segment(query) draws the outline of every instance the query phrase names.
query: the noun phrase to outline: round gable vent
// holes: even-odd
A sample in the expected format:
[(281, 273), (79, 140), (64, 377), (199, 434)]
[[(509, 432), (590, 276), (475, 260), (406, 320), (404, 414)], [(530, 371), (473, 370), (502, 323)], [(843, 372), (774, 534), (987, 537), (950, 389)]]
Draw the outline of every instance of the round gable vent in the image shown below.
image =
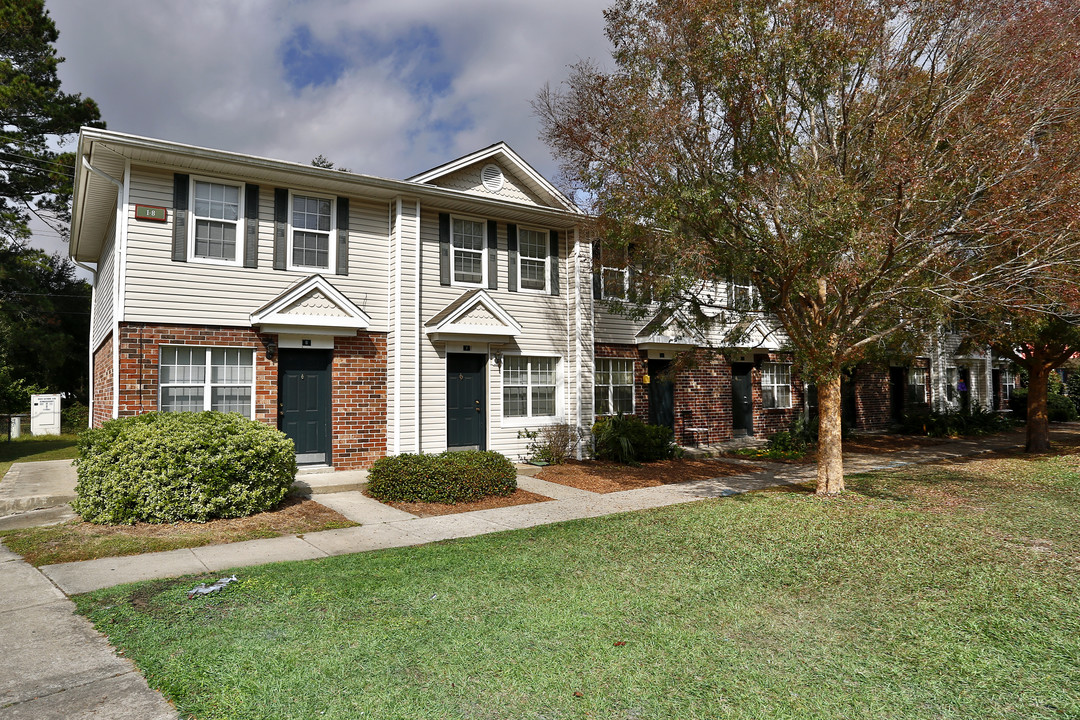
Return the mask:
[(504, 176), (501, 168), (494, 164), (487, 164), (482, 168), (481, 175), (483, 185), (489, 192), (498, 192), (503, 188), (504, 182)]

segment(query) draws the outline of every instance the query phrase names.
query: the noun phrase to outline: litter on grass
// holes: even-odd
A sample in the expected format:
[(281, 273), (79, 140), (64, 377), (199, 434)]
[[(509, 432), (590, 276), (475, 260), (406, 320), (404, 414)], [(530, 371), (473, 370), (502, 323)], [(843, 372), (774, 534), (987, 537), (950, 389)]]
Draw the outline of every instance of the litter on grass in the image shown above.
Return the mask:
[(208, 595), (219, 591), (230, 583), (239, 581), (235, 574), (234, 576), (222, 578), (209, 586), (203, 583), (188, 591), (187, 598), (191, 599), (198, 596)]

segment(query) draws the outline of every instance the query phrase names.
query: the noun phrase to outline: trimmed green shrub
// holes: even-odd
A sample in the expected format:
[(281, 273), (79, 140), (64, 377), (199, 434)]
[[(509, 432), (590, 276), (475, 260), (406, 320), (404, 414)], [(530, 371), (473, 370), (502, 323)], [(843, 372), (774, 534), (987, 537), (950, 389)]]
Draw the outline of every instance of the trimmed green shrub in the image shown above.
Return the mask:
[(1073, 403), (1078, 413), (1080, 413), (1080, 368), (1071, 371), (1066, 384), (1066, 390), (1067, 396)]
[[(1047, 393), (1047, 410), (1049, 422), (1070, 422), (1078, 419), (1077, 407), (1069, 397), (1056, 393)], [(1026, 420), (1027, 414), (1027, 404), (1028, 388), (1020, 388), (1013, 391), (1010, 398), (1010, 409), (1019, 420)]]
[(404, 454), (378, 459), (369, 471), (367, 491), (370, 496), (381, 501), (456, 503), (476, 501), (487, 497), (511, 495), (516, 489), (516, 469), (506, 456), (490, 451), (449, 451), (438, 455), (418, 454)]
[(593, 426), (594, 452), (597, 459), (606, 460), (630, 464), (663, 460), (674, 456), (676, 450), (672, 430), (664, 426), (649, 425), (633, 414), (601, 417)]
[(103, 524), (161, 523), (183, 521), (204, 522), (211, 519), (245, 516), (275, 508), (284, 498), (296, 474), (294, 443), (283, 433), (264, 423), (245, 419), (240, 414), (213, 412), (185, 413), (152, 413), (105, 422), (101, 428), (81, 432), (78, 443), (76, 498), (71, 505), (84, 521)]
[(902, 423), (901, 430), (905, 434), (924, 435), (932, 437), (943, 437), (991, 434), (1011, 429), (1015, 422), (1007, 415), (987, 410), (976, 404), (972, 409), (966, 412), (949, 410), (944, 412), (930, 411), (906, 415)]

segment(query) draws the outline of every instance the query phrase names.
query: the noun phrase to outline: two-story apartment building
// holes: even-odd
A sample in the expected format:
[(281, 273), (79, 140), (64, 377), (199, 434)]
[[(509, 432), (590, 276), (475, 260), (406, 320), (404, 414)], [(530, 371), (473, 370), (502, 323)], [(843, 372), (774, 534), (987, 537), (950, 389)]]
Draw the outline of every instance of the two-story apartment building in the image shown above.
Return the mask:
[[(92, 424), (148, 411), (232, 410), (279, 427), (295, 441), (299, 464), (362, 469), (386, 454), (472, 448), (497, 450), (515, 459), (527, 452), (520, 430), (558, 422), (588, 428), (598, 414), (630, 412), (673, 428), (680, 443), (712, 443), (743, 433), (767, 434), (788, 425), (805, 406), (803, 389), (773, 332), (751, 328), (744, 348), (720, 354), (701, 350), (708, 340), (687, 338), (671, 315), (634, 322), (607, 309), (628, 283), (625, 265), (595, 265), (580, 209), (502, 142), (405, 180), (392, 180), (94, 129), (84, 129), (79, 138), (70, 252), (75, 262), (92, 264), (94, 290), (91, 322)], [(694, 356), (673, 373), (672, 359), (681, 353)]]

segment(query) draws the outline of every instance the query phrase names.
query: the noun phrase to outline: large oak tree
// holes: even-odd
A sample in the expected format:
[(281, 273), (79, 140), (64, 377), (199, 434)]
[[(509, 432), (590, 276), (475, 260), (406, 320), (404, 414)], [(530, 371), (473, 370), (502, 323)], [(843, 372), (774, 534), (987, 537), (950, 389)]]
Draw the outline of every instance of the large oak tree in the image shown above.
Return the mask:
[(964, 298), (994, 296), (1051, 269), (1056, 272), (1079, 256), (1075, 233), (1080, 171), (1080, 26), (1071, 0), (621, 0), (605, 12), (614, 66), (579, 63), (561, 89), (544, 89), (535, 103), (545, 138), (562, 164), (564, 179), (591, 207), (597, 235), (612, 247), (633, 242), (651, 302), (676, 308), (706, 324), (716, 316), (716, 289), (732, 277), (748, 277), (757, 289), (759, 306), (784, 331), (802, 375), (817, 384), (820, 421), (817, 492), (827, 494), (843, 491), (840, 382), (841, 372), (886, 342), (928, 329)]

